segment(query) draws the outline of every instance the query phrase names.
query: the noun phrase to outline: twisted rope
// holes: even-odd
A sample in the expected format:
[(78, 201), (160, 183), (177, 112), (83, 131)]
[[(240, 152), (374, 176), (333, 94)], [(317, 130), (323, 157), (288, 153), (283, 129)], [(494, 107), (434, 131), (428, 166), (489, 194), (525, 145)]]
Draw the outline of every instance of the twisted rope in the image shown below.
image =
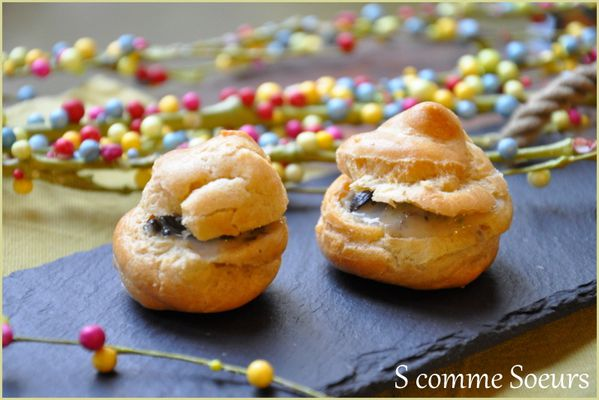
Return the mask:
[(528, 101), (516, 110), (509, 121), (500, 132), (500, 137), (512, 137), (516, 139), (521, 147), (534, 142), (541, 133), (554, 111), (582, 103), (588, 96), (596, 94), (596, 63), (579, 66), (573, 70), (564, 74), (550, 82), (546, 87), (530, 97)]

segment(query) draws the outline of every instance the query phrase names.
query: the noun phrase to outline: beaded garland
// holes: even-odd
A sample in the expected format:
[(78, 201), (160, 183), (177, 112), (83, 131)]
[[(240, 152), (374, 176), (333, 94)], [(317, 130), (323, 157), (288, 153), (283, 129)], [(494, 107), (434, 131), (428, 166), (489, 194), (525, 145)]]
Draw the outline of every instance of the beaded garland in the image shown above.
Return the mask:
[[(548, 75), (571, 69), (580, 63), (593, 63), (596, 58), (596, 29), (576, 21), (569, 22), (562, 31), (550, 23), (552, 17), (577, 5), (519, 4), (443, 5), (400, 6), (396, 15), (384, 15), (383, 8), (375, 4), (365, 5), (359, 15), (344, 11), (332, 21), (322, 21), (310, 16), (255, 28), (245, 26), (222, 38), (172, 49), (150, 46), (145, 39), (125, 34), (98, 55), (93, 39), (81, 38), (72, 46), (62, 42), (55, 45), (51, 56), (38, 49), (14, 48), (2, 64), (6, 76), (32, 73), (44, 78), (53, 68), (78, 73), (86, 66), (110, 66), (122, 73), (121, 64), (136, 67), (128, 69), (143, 83), (158, 83), (175, 74), (162, 69), (158, 80), (139, 79), (146, 60), (192, 55), (197, 53), (215, 55), (215, 65), (224, 57), (237, 67), (250, 65), (258, 59), (268, 61), (274, 47), (281, 49), (279, 56), (312, 54), (307, 43), (335, 43), (343, 53), (354, 51), (358, 39), (371, 36), (388, 39), (401, 31), (435, 40), (474, 40), (482, 47), (477, 53), (461, 56), (451, 71), (438, 72), (431, 69), (406, 68), (400, 76), (375, 80), (365, 76), (335, 78), (327, 76), (282, 87), (274, 82), (265, 82), (257, 87), (223, 88), (219, 103), (204, 107), (198, 94), (190, 91), (182, 96), (166, 95), (156, 104), (126, 103), (113, 98), (102, 106), (87, 107), (77, 99), (69, 100), (46, 117), (36, 112), (30, 115), (25, 126), (7, 126), (3, 119), (3, 163), (5, 174), (13, 174), (16, 193), (25, 194), (32, 190), (32, 177), (83, 189), (129, 191), (143, 188), (150, 175), (149, 169), (159, 154), (173, 149), (201, 144), (224, 128), (241, 129), (257, 141), (270, 156), (276, 169), (291, 190), (304, 178), (302, 163), (309, 161), (335, 161), (334, 151), (344, 137), (341, 126), (345, 124), (377, 124), (422, 101), (437, 101), (466, 119), (485, 113), (496, 113), (507, 118), (528, 98), (532, 79), (522, 72), (537, 69)], [(469, 17), (477, 13), (498, 16), (526, 15), (539, 32), (532, 42), (508, 40), (502, 52), (486, 46), (476, 20)], [(107, 189), (78, 174), (81, 169), (136, 169), (135, 188)], [(548, 158), (553, 155), (542, 146), (532, 149), (519, 149), (514, 139), (504, 139), (497, 144), (497, 151), (488, 153), (494, 161), (508, 162)], [(577, 107), (553, 112), (547, 131), (570, 132), (589, 127), (590, 116)], [(594, 141), (583, 147), (573, 146), (571, 140), (560, 155), (572, 161), (591, 158), (596, 152)], [(24, 85), (16, 96), (20, 99), (29, 99), (36, 95), (33, 87)], [(516, 164), (505, 173), (539, 172)], [(495, 143), (484, 136), (473, 138), (482, 147)], [(210, 52), (203, 48), (210, 42)], [(538, 182), (529, 176), (529, 183)]]

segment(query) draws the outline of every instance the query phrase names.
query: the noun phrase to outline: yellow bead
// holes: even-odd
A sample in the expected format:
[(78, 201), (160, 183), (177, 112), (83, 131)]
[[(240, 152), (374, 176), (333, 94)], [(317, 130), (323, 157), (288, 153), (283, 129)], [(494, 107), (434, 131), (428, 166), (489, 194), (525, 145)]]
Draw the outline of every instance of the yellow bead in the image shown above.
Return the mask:
[(578, 21), (571, 21), (566, 27), (566, 33), (577, 37), (581, 35), (583, 30), (585, 29), (585, 25)]
[(294, 163), (290, 163), (292, 164), (288, 164), (285, 168), (285, 175), (284, 180), (287, 181), (297, 183), (301, 182), (303, 178), (304, 172), (304, 171), (301, 165)]
[(274, 378), (274, 370), (272, 366), (268, 361), (262, 360), (255, 360), (248, 366), (246, 374), (248, 382), (252, 385), (258, 388), (265, 388), (269, 386), (272, 382)]
[(464, 81), (461, 81), (456, 84), (454, 88), (454, 92), (456, 96), (460, 99), (467, 100), (471, 99), (476, 95), (476, 91), (474, 87), (468, 83)]
[(131, 131), (129, 131), (124, 134), (121, 139), (121, 145), (123, 149), (124, 153), (125, 152), (130, 149), (134, 149), (139, 150), (141, 146), (141, 140), (140, 136), (137, 132)]
[(220, 53), (216, 56), (215, 61), (215, 65), (217, 69), (221, 70), (225, 70), (230, 69), (233, 65), (234, 61), (232, 56), (230, 54), (224, 53)]
[(113, 123), (109, 128), (107, 132), (107, 135), (110, 140), (114, 143), (120, 143), (123, 136), (128, 130), (127, 126), (122, 123)]
[(316, 83), (313, 81), (304, 81), (299, 85), (299, 89), (305, 96), (308, 103), (309, 104), (319, 103), (320, 97), (319, 92), (318, 92)]
[(333, 98), (338, 98), (346, 100), (349, 100), (353, 98), (353, 93), (351, 89), (345, 86), (341, 86), (337, 85), (331, 90), (330, 95)]
[(310, 153), (314, 152), (318, 150), (318, 145), (315, 133), (310, 131), (306, 131), (301, 133), (297, 136), (296, 141), (297, 145), (304, 151)]
[(45, 57), (45, 55), (42, 50), (36, 48), (28, 51), (25, 58), (25, 64), (27, 65), (31, 65), (36, 59), (40, 58)]
[(141, 134), (150, 138), (157, 138), (161, 137), (162, 131), (162, 125), (163, 127), (162, 121), (160, 117), (155, 115), (150, 115), (145, 118), (142, 122), (140, 128)]
[(463, 81), (474, 88), (476, 96), (477, 95), (483, 93), (484, 89), (484, 86), (481, 78), (477, 75), (470, 75), (465, 77)]
[(62, 137), (67, 140), (74, 144), (75, 149), (78, 149), (81, 143), (81, 136), (79, 132), (73, 131), (68, 131), (64, 133)]
[(557, 110), (551, 114), (551, 121), (557, 130), (562, 131), (566, 130), (569, 126), (570, 125), (570, 121), (568, 113), (564, 110)]
[(497, 73), (501, 81), (504, 82), (513, 79), (517, 79), (519, 75), (519, 71), (518, 67), (513, 61), (503, 60), (498, 64), (497, 69)]
[(416, 76), (418, 71), (417, 70), (414, 66), (407, 66), (402, 70), (403, 75), (410, 76)]
[(13, 130), (14, 135), (15, 133), (16, 140), (26, 140), (28, 139), (28, 135), (26, 130), (22, 127), (18, 126), (20, 127), (14, 127)]
[(285, 169), (281, 163), (277, 162), (272, 162), (272, 165), (275, 170), (278, 174), (281, 179), (284, 179), (285, 177)]
[(590, 124), (590, 119), (588, 115), (584, 114), (581, 117), (581, 127), (585, 128), (589, 126)]
[(31, 148), (27, 140), (23, 139), (15, 141), (11, 147), (11, 154), (16, 158), (20, 160), (25, 160), (30, 158), (31, 154)]
[(457, 22), (452, 18), (447, 17), (443, 17), (438, 19), (436, 23), (436, 27), (439, 39), (444, 40), (449, 40), (453, 39), (456, 35), (457, 29)]
[(436, 84), (428, 80), (423, 79), (419, 78), (414, 78), (408, 85), (408, 92), (410, 96), (422, 101), (432, 100), (433, 97), (438, 88)]
[(318, 146), (322, 149), (330, 149), (332, 148), (334, 143), (334, 139), (333, 137), (329, 132), (325, 131), (320, 131), (316, 133), (316, 139)]
[(214, 359), (209, 362), (209, 368), (213, 371), (218, 371), (222, 370), (223, 366), (221, 361), (217, 359)]
[(196, 112), (186, 112), (183, 116), (183, 126), (188, 129), (194, 129), (198, 128), (201, 124), (202, 119), (200, 114)]
[(565, 49), (560, 43), (556, 42), (551, 45), (551, 49), (553, 53), (554, 56), (559, 59), (564, 58), (568, 55)]
[(482, 67), (478, 60), (474, 56), (470, 55), (463, 55), (458, 61), (458, 68), (460, 72), (463, 76), (472, 75), (480, 75), (484, 72)]
[(440, 89), (436, 91), (432, 100), (448, 108), (453, 108), (454, 102), (454, 100), (453, 95), (451, 91), (447, 89)]
[(281, 108), (280, 107), (273, 109), (272, 122), (275, 124), (280, 124), (284, 122), (285, 120), (285, 114)]
[(145, 169), (140, 169), (136, 171), (134, 178), (134, 180), (136, 187), (141, 189), (144, 188), (148, 181), (150, 180), (151, 176), (151, 168), (143, 168)]
[(18, 194), (23, 195), (27, 194), (31, 192), (33, 188), (33, 184), (32, 180), (24, 178), (22, 179), (14, 179), (13, 182), (13, 188), (14, 192)]
[(16, 69), (16, 64), (13, 60), (9, 59), (7, 60), (5, 60), (3, 64), (3, 70), (4, 74), (9, 75), (7, 76), (13, 75)]
[(314, 34), (310, 34), (305, 37), (301, 46), (302, 50), (308, 53), (315, 53), (321, 50), (322, 48), (322, 38), (319, 36)]
[(178, 111), (179, 107), (179, 103), (177, 97), (173, 95), (166, 95), (160, 99), (158, 106), (160, 111), (166, 113), (173, 113)]
[(83, 59), (89, 59), (94, 57), (96, 53), (96, 44), (94, 40), (88, 37), (84, 37), (79, 39), (75, 42), (74, 46), (80, 53)]
[(576, 60), (572, 58), (569, 58), (565, 60), (563, 66), (565, 70), (571, 70), (575, 69), (578, 65), (577, 61)]
[(107, 55), (113, 58), (118, 58), (121, 54), (121, 50), (118, 41), (112, 41), (108, 46), (106, 50)]
[(24, 46), (20, 46), (12, 49), (9, 54), (9, 59), (11, 59), (16, 65), (17, 66), (21, 66), (25, 64), (25, 60), (27, 52), (27, 50)]
[(485, 72), (495, 72), (496, 68), (498, 64), (501, 60), (501, 54), (495, 49), (486, 48), (481, 50), (478, 54), (478, 59)]
[(394, 90), (393, 95), (394, 99), (397, 100), (402, 99), (406, 97), (405, 91), (400, 89), (395, 91)]
[(361, 118), (364, 123), (375, 124), (379, 123), (383, 116), (383, 109), (380, 104), (373, 103), (369, 103), (364, 105), (360, 111)]
[(272, 96), (282, 94), (282, 89), (280, 85), (276, 83), (272, 82), (266, 82), (259, 85), (257, 89), (255, 95), (257, 102), (266, 102), (270, 100)]
[(503, 93), (511, 95), (521, 100), (524, 99), (525, 95), (524, 85), (518, 80), (508, 80), (503, 86)]
[(93, 366), (101, 373), (108, 373), (113, 371), (117, 363), (117, 351), (109, 347), (104, 346), (104, 347), (94, 353), (92, 360)]
[(122, 74), (127, 76), (131, 76), (135, 74), (138, 65), (137, 58), (130, 55), (124, 56), (119, 59), (117, 63), (117, 71)]
[(550, 183), (551, 179), (551, 172), (547, 169), (544, 170), (534, 171), (527, 173), (527, 180), (530, 185), (534, 187), (541, 188), (546, 186)]
[(106, 137), (101, 137), (99, 142), (101, 146), (102, 145), (114, 144), (114, 143), (110, 138)]
[(192, 138), (189, 142), (189, 147), (195, 147), (200, 145), (207, 141), (208, 139), (202, 136), (200, 136), (198, 137)]
[(78, 50), (74, 48), (67, 48), (62, 52), (60, 57), (59, 64), (62, 68), (72, 73), (82, 73), (84, 68), (82, 56)]
[(322, 96), (329, 95), (330, 92), (335, 85), (335, 80), (333, 77), (329, 76), (324, 76), (316, 80), (316, 88), (319, 95)]

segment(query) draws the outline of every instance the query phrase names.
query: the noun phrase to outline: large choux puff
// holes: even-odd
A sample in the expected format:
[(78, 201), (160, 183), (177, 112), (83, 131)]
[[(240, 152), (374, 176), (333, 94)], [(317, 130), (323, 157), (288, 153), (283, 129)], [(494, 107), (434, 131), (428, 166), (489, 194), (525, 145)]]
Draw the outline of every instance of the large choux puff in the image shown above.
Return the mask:
[(318, 243), (325, 256), (339, 269), (367, 278), (417, 289), (431, 289), (461, 287), (472, 281), (491, 265), (498, 251), (499, 236), (509, 228), (512, 215), (512, 205), (507, 185), (501, 173), (497, 171), (481, 149), (474, 144), (462, 128), (459, 119), (448, 109), (436, 103), (423, 102), (387, 121), (374, 131), (352, 136), (341, 145), (337, 152), (337, 163), (342, 174), (326, 192), (321, 209), (321, 217), (316, 228)]
[(220, 135), (198, 146), (170, 151), (162, 156), (155, 162), (150, 180), (144, 189), (139, 204), (120, 219), (113, 236), (114, 260), (123, 282), (132, 297), (147, 308), (202, 313), (226, 311), (242, 306), (262, 293), (276, 276), (287, 241), (287, 227), (284, 215), (288, 202), (286, 191), (278, 174), (261, 148), (247, 134), (237, 131), (225, 131)]

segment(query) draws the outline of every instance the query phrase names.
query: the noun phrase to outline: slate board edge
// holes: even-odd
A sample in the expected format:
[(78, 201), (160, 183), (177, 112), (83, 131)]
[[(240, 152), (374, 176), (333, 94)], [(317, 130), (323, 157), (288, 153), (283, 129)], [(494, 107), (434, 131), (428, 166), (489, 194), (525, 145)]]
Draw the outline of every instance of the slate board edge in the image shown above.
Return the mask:
[[(372, 367), (368, 370), (359, 372), (355, 371), (339, 381), (329, 385), (323, 389), (327, 394), (340, 397), (345, 396), (366, 396), (386, 390), (393, 389), (393, 379), (395, 375), (395, 368), (402, 363), (408, 365), (412, 373), (404, 374), (409, 377), (415, 374), (444, 367), (459, 359), (485, 350), (534, 328), (562, 318), (582, 308), (596, 304), (597, 284), (595, 279), (572, 289), (557, 292), (550, 296), (540, 299), (529, 305), (509, 313), (504, 317), (501, 324), (489, 327), (478, 334), (472, 335), (457, 333), (441, 340), (423, 345), (411, 356), (397, 360), (390, 357), (385, 358), (384, 365), (377, 368)], [(453, 358), (442, 357), (436, 356), (436, 351), (447, 346), (460, 349)], [(528, 315), (524, 324), (520, 322), (523, 315)], [(529, 314), (534, 314), (535, 318), (531, 319)], [(353, 363), (358, 366), (363, 363), (359, 362)]]

